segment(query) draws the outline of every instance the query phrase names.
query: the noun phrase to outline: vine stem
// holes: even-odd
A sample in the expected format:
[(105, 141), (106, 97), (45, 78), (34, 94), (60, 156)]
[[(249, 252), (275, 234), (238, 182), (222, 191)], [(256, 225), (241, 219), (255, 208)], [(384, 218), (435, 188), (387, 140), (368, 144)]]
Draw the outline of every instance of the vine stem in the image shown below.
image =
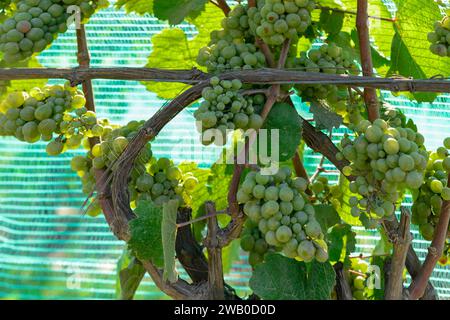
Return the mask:
[(337, 262), (333, 267), (335, 271), (336, 275), (336, 289), (337, 299), (340, 300), (353, 300), (352, 292), (351, 288), (349, 284), (348, 278), (345, 271), (344, 270), (344, 266), (342, 262)]
[(398, 231), (395, 235), (391, 234), (393, 237), (392, 241), (394, 244), (393, 254), (388, 272), (387, 282), (385, 292), (385, 300), (401, 300), (403, 295), (403, 272), (408, 251), (412, 241), (412, 237), (410, 231), (410, 227), (411, 217), (408, 209), (401, 206), (401, 217)]
[(217, 0), (217, 2), (210, 0), (210, 2), (218, 7), (224, 12), (225, 16), (229, 16), (228, 15), (231, 10), (229, 6), (225, 0)]
[[(359, 45), (360, 49), (361, 63), (364, 77), (365, 76), (371, 77), (373, 74), (373, 65), (371, 53), (370, 39), (369, 35), (368, 16), (368, 0), (358, 0), (357, 5), (357, 13), (356, 26), (358, 31)], [(373, 122), (375, 120), (379, 118), (379, 111), (377, 94), (375, 89), (371, 88), (364, 88), (364, 97), (368, 113), (369, 120)]]
[[(275, 84), (299, 84), (351, 86), (358, 86), (388, 90), (392, 92), (408, 91), (413, 92), (418, 91), (442, 93), (450, 93), (450, 81), (443, 79), (422, 79), (418, 80), (398, 77), (382, 78), (360, 76), (323, 74), (312, 72), (304, 72), (286, 69), (266, 68), (252, 70), (238, 70), (225, 72), (221, 75), (221, 79), (238, 79), (245, 83), (264, 85)], [(86, 80), (99, 79), (127, 80), (183, 83), (193, 85), (201, 83), (213, 76), (195, 68), (188, 70), (175, 70), (139, 67), (99, 68), (78, 68), (0, 68), (0, 80), (54, 79), (68, 79), (74, 87)]]
[[(435, 229), (434, 236), (431, 244), (428, 249), (428, 253), (418, 275), (413, 280), (408, 290), (409, 299), (415, 300), (421, 298), (424, 294), (430, 277), (436, 265), (444, 250), (450, 219), (450, 201), (444, 201), (441, 210), (439, 220)], [(450, 186), (450, 173), (448, 179), (447, 186)]]
[(224, 300), (224, 283), (223, 274), (222, 253), (222, 249), (218, 238), (218, 234), (220, 229), (218, 223), (216, 210), (214, 202), (208, 201), (205, 204), (205, 209), (210, 217), (207, 223), (207, 235), (204, 242), (208, 252), (208, 289), (209, 293), (208, 295), (211, 300)]

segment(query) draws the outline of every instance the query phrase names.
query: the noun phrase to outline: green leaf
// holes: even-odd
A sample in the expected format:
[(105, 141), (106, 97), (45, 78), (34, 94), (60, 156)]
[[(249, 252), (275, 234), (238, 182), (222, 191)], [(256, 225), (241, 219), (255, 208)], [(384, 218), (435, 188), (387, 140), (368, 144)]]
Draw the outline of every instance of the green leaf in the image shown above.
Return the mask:
[(335, 284), (335, 273), (333, 268), (329, 262), (324, 263), (320, 263), (315, 260), (309, 264), (291, 259), (278, 254), (267, 254), (264, 262), (256, 266), (250, 281), (250, 286), (254, 293), (263, 299), (268, 300), (325, 300), (330, 299), (331, 292)]
[[(210, 32), (218, 27), (223, 16), (222, 11), (210, 3), (205, 6), (205, 11), (190, 22), (197, 28), (198, 34), (192, 39), (188, 39), (188, 35), (182, 30), (178, 28), (165, 29), (160, 33), (152, 37), (152, 42), (153, 48), (145, 67), (150, 68), (181, 69), (189, 69), (195, 67), (202, 69), (196, 62), (198, 51), (209, 43), (210, 39)], [(188, 88), (189, 85), (177, 83), (159, 82), (149, 82), (143, 81), (143, 83), (148, 90), (156, 93), (160, 98), (167, 99), (172, 99)]]
[[(381, 284), (380, 288), (374, 288), (373, 291), (373, 298), (376, 300), (384, 300), (385, 298), (385, 294), (384, 296), (385, 290), (385, 272), (383, 272), (387, 257), (379, 256), (373, 256), (369, 265), (378, 266), (380, 270), (381, 271), (379, 275), (380, 277), (380, 284)], [(374, 277), (375, 275), (371, 276)]]
[(162, 242), (163, 251), (164, 257), (164, 263), (163, 280), (172, 283), (177, 282), (178, 276), (175, 265), (175, 259), (176, 253), (175, 248), (177, 232), (177, 219), (178, 207), (179, 205), (178, 200), (170, 200), (163, 204), (163, 213), (161, 226)]
[[(391, 74), (398, 73), (405, 77), (412, 77), (416, 79), (420, 79), (429, 78), (438, 75), (448, 77), (450, 73), (450, 59), (446, 58), (440, 58), (432, 53), (429, 49), (430, 44), (427, 40), (427, 33), (433, 31), (433, 26), (435, 22), (442, 19), (442, 15), (439, 7), (436, 2), (432, 1), (412, 0), (399, 0), (397, 3), (397, 20), (395, 24), (396, 34), (393, 41), (391, 58), (392, 62)], [(414, 93), (414, 97), (420, 102), (426, 101), (431, 103), (435, 98), (437, 94), (427, 93)]]
[[(228, 205), (227, 201), (228, 191), (228, 187), (231, 181), (232, 175), (232, 165), (222, 164), (217, 163), (212, 165), (209, 169), (198, 168), (196, 164), (192, 162), (184, 162), (179, 165), (179, 168), (184, 172), (192, 172), (199, 182), (195, 189), (191, 193), (191, 200), (187, 203), (192, 209), (193, 217), (196, 218), (205, 214), (204, 203), (209, 200), (215, 202), (217, 210), (224, 210)], [(193, 227), (194, 233), (197, 240), (201, 240), (201, 233), (205, 226), (205, 221), (201, 221), (194, 224)], [(229, 221), (229, 216), (225, 215), (220, 215), (218, 218), (220, 226), (226, 225)]]
[(333, 262), (337, 262), (339, 261), (343, 262), (345, 266), (350, 266), (350, 262), (349, 255), (356, 250), (356, 233), (352, 231), (350, 224), (338, 224), (333, 227), (327, 236), (328, 244), (329, 261)]
[(267, 154), (273, 149), (271, 144), (272, 130), (279, 129), (279, 162), (284, 161), (293, 157), (300, 143), (301, 137), (302, 121), (296, 110), (290, 105), (286, 103), (276, 103), (272, 108), (262, 129), (267, 129), (267, 145), (268, 147)]
[(327, 10), (321, 10), (320, 19), (320, 23), (322, 27), (327, 33), (332, 34), (339, 33), (341, 30), (343, 25), (344, 19), (344, 13), (335, 11)]
[(117, 298), (124, 300), (132, 300), (146, 272), (141, 263), (133, 256), (129, 250), (124, 250), (117, 264), (117, 271), (118, 275), (117, 277), (116, 294)]
[(380, 230), (380, 233), (381, 237), (374, 249), (373, 248), (372, 255), (384, 255), (389, 254), (391, 253), (393, 249), (393, 245), (392, 244), (387, 236), (384, 231)]
[(316, 129), (321, 130), (325, 129), (331, 132), (333, 128), (339, 128), (343, 122), (343, 118), (339, 115), (332, 111), (325, 103), (317, 101), (310, 101), (310, 112), (313, 113), (313, 117), (316, 124)]
[(238, 240), (233, 240), (231, 243), (222, 250), (222, 256), (223, 272), (224, 274), (228, 274), (230, 272), (233, 262), (239, 260), (240, 246), (240, 241)]
[(332, 205), (319, 204), (314, 206), (316, 219), (319, 223), (324, 231), (328, 230), (331, 227), (339, 223), (341, 219), (340, 219), (339, 215)]
[(204, 10), (207, 0), (154, 0), (154, 4), (153, 8), (155, 16), (161, 20), (168, 20), (170, 25), (176, 25), (181, 23), (186, 17), (195, 18)]
[(130, 221), (130, 226), (131, 238), (128, 243), (129, 247), (139, 260), (151, 260), (157, 267), (163, 267), (164, 263), (162, 241), (161, 231), (162, 213), (161, 208), (155, 207), (151, 201), (144, 200), (142, 201), (138, 201), (137, 206), (134, 212), (137, 217)]
[(141, 15), (148, 14), (152, 14), (153, 12), (153, 0), (118, 0), (115, 4), (115, 8), (119, 9), (123, 7), (127, 13), (135, 13)]
[[(391, 67), (389, 70), (388, 75), (398, 74), (402, 75), (406, 77), (411, 77), (417, 79), (423, 79), (427, 77), (424, 72), (413, 57), (404, 42), (400, 35), (397, 32), (392, 43), (392, 54)], [(433, 102), (437, 95), (438, 94), (432, 93), (417, 92), (412, 94), (408, 93), (406, 95), (411, 99), (415, 98), (417, 101), (422, 102), (426, 101)]]

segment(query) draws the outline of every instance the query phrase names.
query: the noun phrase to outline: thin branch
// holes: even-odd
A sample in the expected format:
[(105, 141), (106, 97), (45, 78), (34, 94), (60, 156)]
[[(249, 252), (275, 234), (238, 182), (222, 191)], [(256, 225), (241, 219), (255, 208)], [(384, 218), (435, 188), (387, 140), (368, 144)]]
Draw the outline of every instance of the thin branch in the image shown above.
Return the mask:
[(280, 57), (277, 64), (277, 68), (279, 69), (283, 69), (285, 66), (286, 61), (288, 56), (291, 43), (291, 39), (286, 39), (283, 44), (282, 47), (280, 54)]
[(179, 226), (184, 222), (191, 221), (192, 211), (190, 208), (180, 208), (177, 217), (177, 224), (178, 226), (176, 242), (176, 253), (178, 260), (186, 271), (194, 283), (206, 282), (208, 279), (208, 262), (203, 252), (203, 248), (199, 245), (194, 236), (190, 225)]
[(217, 211), (211, 214), (207, 214), (197, 218), (188, 220), (178, 223), (176, 224), (177, 228), (181, 228), (201, 221), (206, 220), (210, 218), (214, 215), (215, 216), (219, 215), (224, 214), (228, 215), (228, 210), (223, 210), (225, 211)]
[(218, 237), (219, 228), (217, 218), (215, 204), (209, 201), (204, 204), (205, 206), (206, 212), (211, 216), (207, 223), (207, 235), (204, 241), (205, 246), (208, 252), (208, 288), (209, 293), (208, 295), (211, 300), (224, 300), (224, 282), (223, 275), (222, 252), (222, 248), (220, 245)]
[[(405, 264), (408, 271), (412, 278), (415, 279), (420, 276), (422, 267), (422, 265), (413, 247), (414, 246), (410, 246), (407, 253), (406, 260)], [(396, 233), (399, 228), (399, 223), (394, 214), (389, 219), (385, 219), (382, 224), (385, 230), (388, 235)], [(435, 300), (437, 297), (436, 291), (429, 280), (426, 286), (425, 293), (422, 297), (422, 299), (427, 300)]]
[(209, 2), (213, 2), (215, 4), (224, 12), (225, 16), (229, 16), (228, 15), (231, 10), (229, 6), (226, 1), (227, 0), (217, 0), (217, 3), (215, 3), (212, 1)]
[(343, 266), (342, 262), (337, 262), (333, 267), (335, 271), (336, 275), (336, 284), (335, 288), (337, 296), (337, 300), (353, 300), (352, 291), (348, 281), (347, 276), (344, 270), (344, 266)]
[[(357, 19), (356, 24), (358, 32), (359, 44), (360, 49), (361, 63), (364, 77), (365, 76), (371, 77), (373, 74), (373, 65), (371, 53), (369, 30), (368, 21), (368, 0), (358, 0), (357, 5)], [(364, 96), (368, 113), (368, 117), (371, 122), (379, 118), (379, 111), (377, 94), (375, 89), (371, 88), (365, 88), (364, 92)]]
[(405, 267), (406, 256), (412, 241), (412, 237), (410, 231), (410, 212), (405, 208), (401, 206), (401, 216), (400, 223), (397, 234), (391, 234), (391, 239), (394, 244), (393, 257), (392, 255), (391, 263), (387, 285), (385, 291), (385, 300), (401, 300), (403, 295), (403, 271)]
[(297, 151), (296, 151), (293, 158), (292, 159), (293, 166), (297, 177), (301, 177), (304, 178), (308, 183), (310, 180), (306, 171), (300, 158), (299, 152)]
[(263, 40), (258, 37), (256, 39), (256, 46), (260, 48), (261, 51), (264, 55), (266, 59), (266, 61), (269, 67), (273, 68), (276, 66), (274, 57), (269, 47)]
[[(320, 84), (324, 85), (329, 84), (341, 86), (358, 86), (381, 89), (396, 92), (406, 91), (415, 92), (434, 92), (439, 93), (450, 92), (450, 81), (443, 79), (424, 79), (416, 80), (408, 78), (382, 78), (359, 76), (326, 74), (311, 72), (304, 72), (292, 70), (263, 68), (255, 70), (238, 70), (221, 73), (221, 79), (238, 79), (245, 83), (266, 85), (271, 84)], [(184, 83), (193, 85), (198, 84), (208, 79), (212, 76), (197, 69), (185, 70), (169, 70), (153, 68), (76, 68), (70, 69), (48, 68), (0, 68), (0, 80), (54, 79), (68, 79), (74, 86), (86, 80), (93, 79), (106, 79)]]
[[(409, 295), (409, 299), (415, 300), (421, 298), (426, 290), (427, 284), (432, 273), (439, 259), (442, 255), (445, 246), (450, 218), (450, 201), (444, 201), (441, 210), (439, 220), (436, 226), (433, 239), (429, 248), (428, 249), (428, 253), (420, 271), (417, 276), (413, 280), (408, 290)], [(450, 186), (450, 175), (449, 173), (447, 186)]]

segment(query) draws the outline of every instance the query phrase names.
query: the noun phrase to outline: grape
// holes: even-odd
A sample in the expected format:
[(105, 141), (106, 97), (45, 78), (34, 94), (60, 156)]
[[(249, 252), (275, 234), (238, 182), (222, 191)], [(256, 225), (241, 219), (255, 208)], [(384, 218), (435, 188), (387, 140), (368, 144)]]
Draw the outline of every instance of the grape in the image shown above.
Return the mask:
[[(363, 203), (354, 195), (350, 197), (351, 215), (357, 217), (363, 214), (368, 216), (369, 220), (375, 222), (386, 216), (392, 215), (395, 210), (395, 204), (400, 194), (404, 193), (406, 188), (413, 190), (419, 189), (424, 181), (423, 173), (428, 156), (422, 144), (418, 145), (416, 141), (418, 134), (409, 128), (397, 127), (390, 127), (391, 123), (407, 124), (403, 117), (394, 110), (389, 110), (385, 112), (386, 120), (380, 118), (372, 123), (365, 122), (356, 126), (357, 137), (353, 142), (345, 135), (341, 142), (342, 156), (352, 163), (348, 166), (344, 167), (342, 171), (344, 175), (352, 175), (357, 177), (356, 181), (350, 183), (349, 188), (351, 192), (362, 196)], [(439, 182), (432, 182), (435, 190), (440, 189)], [(440, 154), (445, 156), (445, 152), (441, 150)], [(422, 139), (417, 140), (422, 143)]]
[[(307, 186), (306, 180), (302, 178), (291, 178), (292, 172), (288, 167), (282, 167), (273, 175), (264, 175), (259, 172), (252, 172), (248, 173), (238, 190), (238, 202), (244, 204), (244, 213), (249, 217), (249, 221), (260, 234), (265, 243), (276, 250), (284, 253), (289, 258), (300, 258), (306, 261), (310, 261), (315, 258), (319, 261), (324, 262), (329, 258), (325, 247), (315, 248), (313, 240), (323, 239), (323, 232), (320, 225), (315, 219), (315, 211), (313, 206), (306, 202), (308, 198), (305, 193)], [(328, 184), (328, 179), (319, 176), (318, 181), (323, 184)], [(299, 250), (301, 241), (308, 241), (302, 245), (306, 248)], [(247, 197), (239, 197), (242, 192)]]
[[(413, 171), (409, 174), (414, 174), (407, 183), (411, 184), (415, 183), (418, 190), (418, 194), (412, 206), (412, 223), (419, 225), (419, 231), (426, 240), (431, 240), (433, 236), (436, 225), (439, 219), (444, 202), (450, 200), (450, 189), (448, 186), (448, 177), (450, 170), (449, 165), (444, 165), (448, 158), (448, 147), (449, 138), (446, 138), (442, 146), (437, 149), (436, 152), (429, 152), (424, 174), (421, 174), (421, 183), (411, 180), (418, 180), (418, 172)], [(422, 183), (425, 179), (426, 183)], [(450, 232), (450, 226), (448, 231)]]
[(0, 38), (7, 42), (0, 46), (0, 48), (4, 53), (4, 60), (8, 63), (14, 63), (31, 57), (34, 52), (41, 52), (51, 43), (58, 33), (64, 33), (67, 29), (66, 23), (70, 14), (66, 12), (69, 5), (78, 5), (82, 10), (82, 19), (88, 18), (94, 13), (97, 8), (105, 6), (100, 1), (94, 0), (82, 0), (66, 1), (60, 4), (54, 3), (50, 0), (41, 0), (32, 2), (28, 0), (17, 0), (16, 5), (19, 10), (15, 12), (11, 19), (6, 19), (0, 27)]
[(257, 129), (262, 126), (262, 117), (254, 112), (253, 103), (253, 97), (244, 97), (239, 91), (242, 87), (242, 83), (236, 79), (231, 81), (225, 80), (220, 81), (217, 77), (210, 78), (210, 87), (203, 89), (202, 96), (204, 99), (200, 106), (194, 113), (196, 119), (199, 132), (202, 133), (209, 129), (213, 129), (214, 136), (212, 137), (212, 141), (207, 139), (202, 139), (202, 143), (207, 145), (213, 142), (217, 145), (225, 145), (227, 136), (227, 129), (241, 129), (245, 130), (250, 128)]
[(64, 146), (65, 145), (61, 142), (56, 140), (49, 143), (46, 148), (46, 151), (49, 155), (54, 156), (61, 154), (63, 150)]
[(450, 56), (450, 33), (449, 24), (450, 18), (447, 14), (440, 22), (436, 22), (434, 26), (435, 30), (432, 32), (428, 33), (427, 38), (430, 43), (430, 50), (433, 54), (438, 55), (442, 57), (446, 57)]

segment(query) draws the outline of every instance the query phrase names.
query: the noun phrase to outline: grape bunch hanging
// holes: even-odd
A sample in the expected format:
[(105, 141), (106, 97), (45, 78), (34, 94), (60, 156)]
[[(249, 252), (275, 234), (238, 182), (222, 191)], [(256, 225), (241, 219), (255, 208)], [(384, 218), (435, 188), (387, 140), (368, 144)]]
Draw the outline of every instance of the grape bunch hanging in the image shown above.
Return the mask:
[[(420, 188), (416, 196), (412, 210), (412, 222), (419, 226), (419, 230), (422, 236), (427, 240), (432, 240), (434, 235), (434, 231), (439, 220), (444, 201), (450, 201), (450, 189), (448, 186), (448, 177), (450, 173), (450, 157), (449, 153), (450, 147), (450, 138), (444, 139), (444, 146), (439, 147), (436, 152), (430, 153), (425, 173), (425, 182)], [(450, 238), (450, 225), (447, 231)]]
[(4, 21), (0, 26), (0, 50), (4, 53), (3, 58), (6, 63), (13, 63), (24, 60), (30, 57), (35, 53), (41, 52), (52, 43), (58, 33), (63, 33), (67, 31), (69, 19), (72, 13), (67, 12), (69, 7), (74, 5), (79, 8), (83, 19), (89, 18), (97, 9), (108, 6), (108, 0), (21, 0), (16, 2), (17, 9), (12, 17)]
[(324, 235), (320, 225), (316, 220), (314, 207), (310, 204), (305, 192), (307, 188), (307, 181), (302, 178), (291, 178), (292, 173), (289, 167), (283, 167), (274, 175), (264, 175), (259, 172), (251, 172), (247, 174), (237, 193), (237, 199), (239, 203), (244, 204), (243, 210), (247, 216), (258, 228), (268, 245), (273, 247), (278, 251), (282, 251), (286, 256), (299, 259), (308, 262), (314, 259), (320, 262), (326, 261), (328, 257), (326, 244), (323, 240)]
[(358, 217), (364, 211), (373, 221), (393, 214), (396, 203), (407, 188), (411, 190), (417, 189), (422, 185), (428, 158), (428, 152), (423, 148), (424, 137), (410, 128), (390, 127), (387, 122), (381, 119), (377, 119), (372, 123), (366, 120), (359, 123), (356, 129), (357, 136), (353, 141), (345, 136), (341, 142), (342, 151), (336, 155), (338, 160), (346, 159), (351, 162), (350, 166), (344, 167), (343, 173), (348, 176), (352, 175), (357, 178), (350, 183), (350, 191), (356, 194), (349, 199), (352, 215)]

